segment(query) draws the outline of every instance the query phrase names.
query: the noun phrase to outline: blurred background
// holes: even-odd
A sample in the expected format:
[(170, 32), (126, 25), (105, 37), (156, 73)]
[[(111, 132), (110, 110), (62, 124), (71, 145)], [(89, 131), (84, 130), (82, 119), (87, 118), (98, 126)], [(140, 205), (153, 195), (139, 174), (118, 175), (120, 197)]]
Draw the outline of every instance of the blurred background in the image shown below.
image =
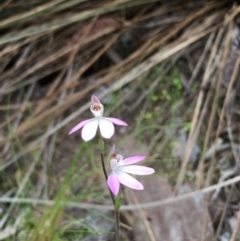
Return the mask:
[[(112, 144), (116, 144), (116, 151), (126, 157), (133, 155), (148, 155), (143, 165), (153, 167), (157, 172), (152, 176), (137, 177), (146, 186), (142, 192), (123, 188), (123, 208), (121, 215), (121, 241), (214, 241), (240, 240), (240, 177), (240, 84), (239, 80), (240, 26), (240, 7), (237, 1), (225, 0), (114, 0), (0, 0), (0, 114), (0, 240), (61, 241), (114, 240), (114, 215), (111, 209), (111, 201), (101, 168), (100, 158), (97, 146), (97, 138), (87, 143), (81, 139), (81, 131), (68, 135), (71, 128), (79, 122), (93, 117), (89, 109), (91, 94), (97, 95), (105, 107), (105, 115), (120, 118), (128, 123), (129, 127), (117, 127), (113, 139), (105, 141), (105, 156), (107, 156)], [(144, 207), (135, 208), (138, 203), (145, 203)]]

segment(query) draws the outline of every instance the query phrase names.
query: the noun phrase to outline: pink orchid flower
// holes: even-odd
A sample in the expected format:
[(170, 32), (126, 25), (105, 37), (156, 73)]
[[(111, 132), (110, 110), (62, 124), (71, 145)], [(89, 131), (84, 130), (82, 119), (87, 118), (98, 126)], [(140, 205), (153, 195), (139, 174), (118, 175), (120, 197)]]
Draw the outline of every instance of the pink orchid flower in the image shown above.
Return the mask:
[(118, 193), (120, 188), (120, 183), (133, 189), (139, 190), (143, 190), (144, 188), (142, 184), (137, 180), (128, 174), (144, 175), (148, 175), (153, 173), (156, 171), (152, 168), (136, 165), (130, 165), (139, 162), (145, 159), (145, 156), (135, 156), (129, 157), (125, 159), (121, 155), (117, 154), (113, 154), (115, 147), (113, 146), (111, 153), (108, 159), (109, 161), (110, 159), (110, 166), (112, 170), (112, 171), (108, 178), (107, 182), (108, 186), (114, 195), (117, 196)]
[(85, 120), (79, 123), (73, 128), (71, 130), (69, 133), (70, 135), (83, 127), (81, 135), (83, 140), (87, 142), (94, 138), (97, 132), (98, 127), (99, 125), (100, 132), (103, 138), (110, 139), (113, 135), (115, 131), (113, 123), (114, 124), (122, 126), (127, 126), (127, 123), (119, 119), (111, 117), (103, 117), (104, 108), (99, 99), (94, 95), (91, 98), (91, 103), (90, 109), (95, 118)]

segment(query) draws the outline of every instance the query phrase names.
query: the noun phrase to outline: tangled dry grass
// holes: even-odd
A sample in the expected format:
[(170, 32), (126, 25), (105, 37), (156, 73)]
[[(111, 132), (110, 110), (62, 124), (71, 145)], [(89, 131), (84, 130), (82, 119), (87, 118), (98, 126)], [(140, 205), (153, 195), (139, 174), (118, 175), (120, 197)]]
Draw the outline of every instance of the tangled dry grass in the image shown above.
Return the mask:
[[(240, 23), (239, 18), (240, 6), (232, 1), (197, 1), (118, 0), (114, 1), (62, 0), (32, 0), (25, 3), (19, 0), (7, 0), (0, 4), (0, 78), (1, 114), (0, 118), (1, 134), (0, 138), (1, 154), (1, 196), (15, 198), (28, 197), (29, 183), (31, 179), (31, 198), (43, 199), (48, 197), (61, 199), (51, 185), (52, 178), (49, 171), (58, 157), (62, 166), (67, 167), (67, 158), (62, 152), (70, 153), (77, 145), (72, 138), (67, 144), (62, 144), (69, 128), (89, 108), (86, 102), (92, 92), (97, 91), (99, 98), (103, 98), (112, 94), (121, 92), (119, 100), (110, 111), (116, 111), (121, 105), (121, 114), (130, 119), (138, 118), (138, 124), (147, 120), (143, 117), (148, 109), (154, 113), (154, 118), (149, 120), (158, 126), (168, 125), (172, 113), (171, 108), (173, 104), (166, 95), (170, 95), (171, 101), (177, 95), (168, 79), (162, 76), (169, 76), (177, 70), (181, 86), (180, 95), (176, 101), (176, 119), (181, 118), (181, 123), (191, 122), (184, 149), (180, 154), (179, 174), (174, 180), (176, 196), (184, 181), (192, 159), (192, 151), (196, 145), (200, 152), (192, 167), (196, 189), (206, 188), (214, 184), (239, 175), (240, 166), (239, 103), (240, 84), (238, 80), (239, 70)], [(239, 184), (237, 180), (229, 186), (205, 197), (206, 211), (214, 205), (213, 222), (216, 238), (223, 240), (224, 235), (232, 241), (237, 239), (240, 217), (238, 208), (239, 202)], [(49, 214), (48, 210), (41, 211), (41, 220), (32, 233), (32, 240), (54, 240), (54, 229), (59, 222), (62, 207), (55, 205)], [(0, 221), (1, 234), (6, 240), (17, 235), (19, 221), (13, 222), (16, 217), (21, 217), (21, 202), (17, 204), (13, 202), (2, 206), (3, 214)], [(146, 134), (146, 139), (150, 139), (149, 149), (154, 158), (162, 158), (161, 150), (168, 146), (176, 132), (170, 135), (161, 129), (152, 139)], [(39, 234), (47, 219), (54, 220), (55, 225), (45, 232), (45, 239)], [(149, 95), (154, 92), (157, 98), (154, 104), (149, 104)], [(86, 182), (86, 186), (91, 186), (99, 175), (96, 171), (96, 176)], [(54, 174), (59, 175), (57, 183), (63, 175), (58, 167)], [(235, 216), (235, 225), (229, 227), (229, 220)], [(12, 228), (13, 233), (5, 231), (9, 224)], [(84, 202), (96, 200), (92, 198), (83, 198)], [(168, 93), (162, 93), (160, 88), (165, 88)], [(62, 240), (72, 240), (60, 235)]]

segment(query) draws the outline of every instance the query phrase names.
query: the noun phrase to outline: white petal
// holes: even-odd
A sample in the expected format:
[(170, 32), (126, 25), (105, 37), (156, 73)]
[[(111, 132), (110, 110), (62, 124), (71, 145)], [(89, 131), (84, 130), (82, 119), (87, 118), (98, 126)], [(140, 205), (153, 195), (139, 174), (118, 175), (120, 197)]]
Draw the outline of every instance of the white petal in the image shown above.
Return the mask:
[(98, 119), (96, 118), (86, 124), (83, 128), (82, 131), (82, 139), (87, 142), (88, 141), (89, 141), (95, 137), (97, 131), (98, 125)]
[(82, 121), (75, 126), (76, 127), (73, 127), (69, 133), (70, 134), (71, 134), (82, 128), (84, 126), (89, 122), (94, 119), (89, 119), (87, 120)]
[(144, 189), (143, 185), (137, 180), (128, 174), (119, 170), (115, 170), (115, 174), (116, 174), (120, 183), (133, 189), (142, 190)]
[(143, 166), (134, 165), (130, 165), (128, 166), (124, 166), (118, 167), (118, 170), (120, 170), (127, 173), (139, 175), (149, 175), (155, 172), (153, 168), (151, 168)]
[(124, 157), (122, 155), (118, 154), (116, 154), (116, 158), (118, 161), (122, 161)]
[(116, 159), (112, 159), (110, 162), (111, 169), (113, 170), (117, 168), (118, 166), (118, 161)]
[(103, 118), (99, 118), (99, 126), (101, 134), (104, 138), (109, 139), (113, 136), (114, 132), (114, 127), (113, 123)]

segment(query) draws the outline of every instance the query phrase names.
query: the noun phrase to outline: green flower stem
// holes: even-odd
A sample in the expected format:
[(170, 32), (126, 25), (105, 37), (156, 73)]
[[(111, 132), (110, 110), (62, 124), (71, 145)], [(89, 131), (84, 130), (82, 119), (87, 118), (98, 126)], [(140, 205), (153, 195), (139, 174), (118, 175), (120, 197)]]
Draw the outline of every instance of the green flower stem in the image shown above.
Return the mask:
[(115, 228), (115, 235), (116, 241), (119, 241), (119, 210), (115, 210), (115, 221), (116, 219)]
[[(106, 181), (107, 181), (107, 177), (108, 179), (107, 174), (104, 162), (104, 158), (103, 153), (100, 153), (101, 157), (101, 161), (102, 167)], [(114, 207), (115, 207), (115, 200), (113, 195), (111, 191), (109, 190), (111, 197)]]
[[(119, 211), (116, 207), (116, 204), (115, 199), (110, 189), (108, 187), (112, 201), (115, 211), (115, 240), (118, 241), (119, 241)], [(101, 134), (99, 134), (99, 147), (101, 159), (101, 161), (103, 172), (106, 180), (106, 182), (108, 178), (105, 165), (104, 158), (104, 153), (103, 155), (104, 149), (104, 142), (102, 138)]]

